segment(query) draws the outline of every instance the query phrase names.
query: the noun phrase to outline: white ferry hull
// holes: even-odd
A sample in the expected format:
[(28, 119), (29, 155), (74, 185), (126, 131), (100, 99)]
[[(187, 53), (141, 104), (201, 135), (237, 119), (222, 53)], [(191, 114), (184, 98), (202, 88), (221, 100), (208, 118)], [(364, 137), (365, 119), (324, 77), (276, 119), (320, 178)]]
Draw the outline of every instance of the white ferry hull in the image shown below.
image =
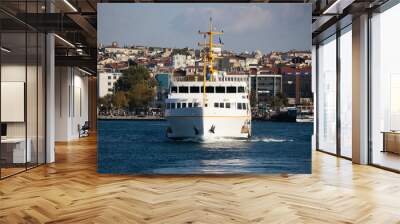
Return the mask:
[(251, 135), (251, 117), (246, 114), (236, 114), (226, 115), (222, 113), (217, 113), (210, 111), (203, 112), (202, 108), (187, 108), (179, 113), (167, 114), (166, 117), (168, 124), (166, 132), (167, 137), (174, 139), (178, 139), (193, 138), (203, 140), (218, 138), (249, 138)]
[(244, 116), (172, 116), (167, 118), (168, 124), (167, 137), (174, 139), (184, 139), (188, 138), (192, 139), (198, 139), (202, 140), (222, 138), (241, 138), (248, 139), (251, 135), (251, 124), (249, 123), (250, 117)]

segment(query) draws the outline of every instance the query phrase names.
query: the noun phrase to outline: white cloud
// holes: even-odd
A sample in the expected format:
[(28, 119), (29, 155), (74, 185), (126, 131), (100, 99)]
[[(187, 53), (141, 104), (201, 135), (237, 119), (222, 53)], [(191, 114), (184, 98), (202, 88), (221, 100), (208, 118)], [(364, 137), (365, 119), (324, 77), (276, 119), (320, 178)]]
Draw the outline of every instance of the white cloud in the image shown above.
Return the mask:
[(270, 9), (262, 7), (258, 5), (237, 6), (233, 5), (228, 7), (197, 7), (195, 6), (187, 10), (182, 14), (176, 16), (171, 23), (174, 27), (179, 24), (182, 28), (184, 30), (197, 27), (203, 30), (207, 27), (209, 17), (212, 17), (217, 30), (222, 30), (234, 33), (243, 33), (253, 31), (264, 28), (272, 23), (273, 15), (272, 17)]
[(258, 7), (259, 6), (252, 6), (250, 7), (246, 7), (239, 11), (238, 15), (232, 15), (231, 13), (231, 19), (232, 23), (229, 24), (232, 25), (228, 28), (235, 32), (246, 32), (261, 29), (271, 23), (272, 17), (267, 9)]

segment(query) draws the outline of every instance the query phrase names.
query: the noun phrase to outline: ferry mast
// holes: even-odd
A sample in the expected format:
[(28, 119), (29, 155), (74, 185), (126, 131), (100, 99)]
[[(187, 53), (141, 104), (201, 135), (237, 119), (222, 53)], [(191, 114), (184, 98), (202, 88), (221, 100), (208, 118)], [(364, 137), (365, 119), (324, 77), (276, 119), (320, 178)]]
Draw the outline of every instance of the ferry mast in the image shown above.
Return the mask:
[[(214, 65), (213, 61), (215, 57), (214, 58), (213, 51), (213, 47), (223, 46), (223, 44), (221, 43), (213, 43), (213, 35), (220, 35), (225, 33), (222, 31), (213, 31), (212, 23), (212, 19), (210, 16), (209, 25), (209, 30), (208, 32), (204, 32), (198, 31), (198, 33), (205, 36), (208, 35), (209, 39), (209, 41), (207, 44), (206, 40), (203, 44), (199, 43), (197, 45), (204, 48), (203, 59), (203, 65), (204, 63), (203, 70), (203, 91), (204, 105), (206, 101), (206, 83), (207, 67), (207, 63), (208, 65), (210, 77), (210, 80), (213, 81)], [(208, 48), (207, 56), (205, 53), (206, 53), (206, 48)]]

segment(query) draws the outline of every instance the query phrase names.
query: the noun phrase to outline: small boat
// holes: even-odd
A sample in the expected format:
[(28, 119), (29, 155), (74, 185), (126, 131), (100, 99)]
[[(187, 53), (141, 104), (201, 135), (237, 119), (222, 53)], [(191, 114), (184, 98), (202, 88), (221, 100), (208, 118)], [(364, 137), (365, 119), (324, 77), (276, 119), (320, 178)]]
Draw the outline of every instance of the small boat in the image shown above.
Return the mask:
[(314, 117), (312, 113), (308, 112), (301, 112), (297, 114), (296, 122), (302, 122), (300, 123), (309, 122), (314, 122)]

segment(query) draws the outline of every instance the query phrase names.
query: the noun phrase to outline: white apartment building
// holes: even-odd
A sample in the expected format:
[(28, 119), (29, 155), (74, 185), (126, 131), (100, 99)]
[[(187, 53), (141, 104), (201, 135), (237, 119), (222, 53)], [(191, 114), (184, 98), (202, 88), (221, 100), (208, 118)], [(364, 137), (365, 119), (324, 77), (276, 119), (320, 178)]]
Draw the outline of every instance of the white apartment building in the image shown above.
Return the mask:
[(259, 60), (260, 59), (254, 58), (246, 58), (245, 64), (245, 68), (246, 70), (250, 69), (250, 65), (258, 64)]
[(99, 97), (103, 97), (108, 94), (112, 94), (113, 92), (114, 83), (115, 83), (122, 74), (123, 73), (117, 72), (102, 72), (98, 74), (98, 91)]
[(184, 55), (177, 54), (173, 56), (173, 65), (174, 69), (182, 68), (186, 68), (187, 64), (186, 65), (186, 60), (187, 56), (185, 55)]

